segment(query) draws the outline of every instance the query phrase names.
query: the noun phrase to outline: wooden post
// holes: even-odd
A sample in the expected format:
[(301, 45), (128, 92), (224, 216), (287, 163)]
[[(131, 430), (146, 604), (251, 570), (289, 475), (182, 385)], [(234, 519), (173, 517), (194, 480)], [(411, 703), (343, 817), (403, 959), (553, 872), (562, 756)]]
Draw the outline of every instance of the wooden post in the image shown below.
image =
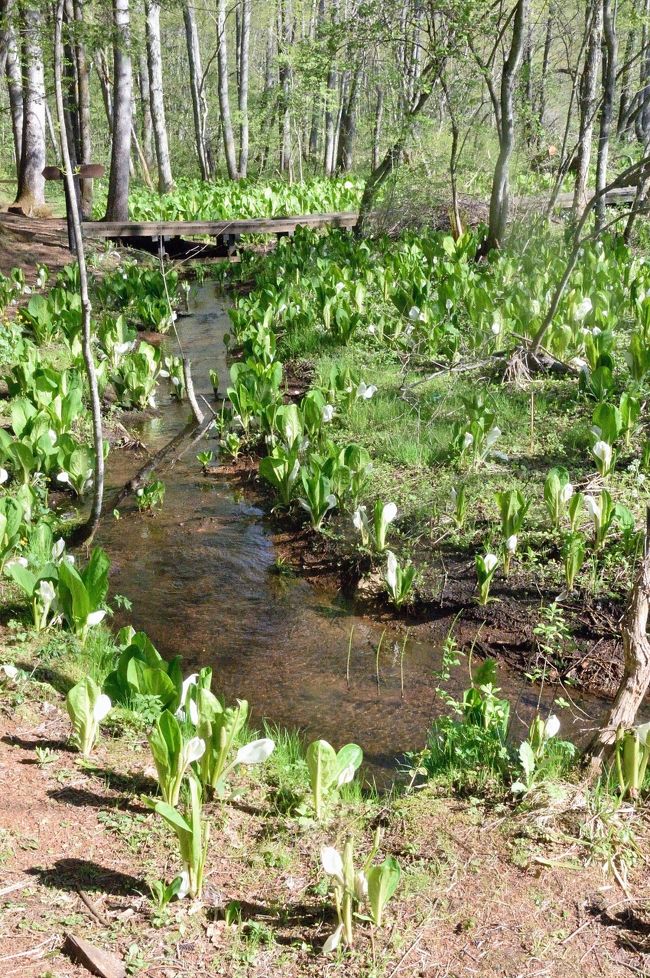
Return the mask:
[(46, 181), (62, 180), (64, 184), (64, 188), (66, 208), (66, 218), (69, 250), (76, 255), (76, 248), (74, 228), (74, 213), (76, 212), (80, 225), (83, 221), (81, 206), (80, 179), (90, 180), (103, 177), (105, 170), (104, 166), (100, 164), (83, 164), (76, 169), (73, 177), (75, 194), (73, 200), (71, 200), (67, 181), (65, 180), (63, 171), (57, 166), (49, 166), (44, 168), (42, 174)]

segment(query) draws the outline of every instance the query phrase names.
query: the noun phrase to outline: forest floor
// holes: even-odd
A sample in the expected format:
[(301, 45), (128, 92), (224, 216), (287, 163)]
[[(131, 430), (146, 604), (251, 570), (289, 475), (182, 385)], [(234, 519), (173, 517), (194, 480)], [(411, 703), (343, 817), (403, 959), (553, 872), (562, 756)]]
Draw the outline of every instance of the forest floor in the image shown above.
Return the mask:
[[(129, 974), (168, 978), (210, 975), (286, 978), (329, 975), (356, 978), (456, 978), (474, 976), (520, 978), (650, 975), (650, 875), (647, 868), (650, 821), (647, 806), (634, 809), (588, 792), (578, 783), (552, 783), (516, 807), (506, 793), (485, 785), (458, 795), (450, 784), (432, 784), (413, 793), (343, 802), (322, 825), (298, 813), (305, 774), (281, 758), (239, 780), (234, 798), (206, 806), (212, 834), (203, 903), (178, 902), (157, 910), (148, 886), (158, 879), (171, 880), (179, 868), (173, 840), (140, 798), (156, 790), (144, 728), (116, 719), (90, 762), (83, 762), (67, 743), (70, 729), (62, 698), (79, 676), (63, 672), (63, 646), (46, 654), (22, 631), (0, 626), (0, 647), (25, 673), (24, 679), (0, 683), (0, 972), (3, 978), (80, 978), (88, 972), (61, 953), (65, 935), (71, 932), (118, 956)], [(377, 824), (385, 828), (382, 853), (397, 856), (404, 871), (400, 891), (387, 910), (387, 925), (374, 934), (362, 923), (354, 950), (337, 958), (324, 958), (319, 951), (336, 923), (318, 865), (321, 845), (340, 844), (351, 829), (366, 848)], [(418, 613), (422, 630), (437, 626), (431, 614), (454, 615), (458, 606), (466, 606), (468, 635), (481, 625), (485, 651), (521, 649), (520, 665), (533, 637), (528, 605), (495, 588), (499, 602), (486, 609), (472, 608), (472, 560), (456, 563)], [(343, 558), (334, 538), (316, 548), (302, 526), (279, 518), (272, 524), (279, 549), (304, 573), (355, 590), (368, 568)], [(22, 264), (28, 281), (37, 261), (54, 271), (69, 261), (63, 225), (53, 231), (59, 242), (29, 240), (29, 234), (0, 218), (0, 250), (8, 269)], [(359, 594), (369, 614), (393, 616), (372, 588)], [(591, 611), (613, 642), (615, 621), (602, 599)], [(233, 467), (233, 473), (253, 475), (250, 461)], [(593, 634), (585, 633), (585, 644), (593, 648)], [(517, 592), (516, 575), (507, 587)]]
[[(4, 978), (80, 978), (88, 972), (60, 952), (68, 932), (117, 955), (130, 975), (170, 978), (216, 975), (273, 978), (318, 975), (448, 978), (473, 975), (548, 978), (650, 974), (650, 879), (642, 853), (650, 837), (648, 812), (598, 810), (578, 785), (556, 785), (552, 794), (539, 794), (517, 810), (504, 797), (445, 797), (433, 786), (389, 801), (372, 795), (353, 804), (342, 803), (323, 824), (285, 812), (288, 794), (297, 791), (295, 771), (280, 762), (238, 784), (236, 798), (206, 806), (212, 828), (203, 904), (176, 902), (159, 912), (150, 899), (149, 882), (173, 877), (177, 864), (170, 836), (140, 799), (156, 789), (145, 734), (115, 725), (112, 738), (104, 737), (91, 761), (84, 763), (68, 746), (69, 725), (60, 696), (71, 679), (41, 666), (15, 689), (5, 687), (0, 695), (0, 971)], [(335, 925), (318, 864), (321, 844), (337, 842), (351, 828), (368, 836), (379, 823), (386, 830), (381, 851), (397, 856), (404, 870), (399, 895), (388, 908), (386, 926), (373, 935), (361, 924), (353, 951), (337, 959), (322, 957), (320, 947)], [(29, 671), (36, 665), (27, 645), (16, 660)], [(625, 848), (626, 832), (634, 825), (637, 855)], [(604, 874), (609, 863), (617, 875)]]

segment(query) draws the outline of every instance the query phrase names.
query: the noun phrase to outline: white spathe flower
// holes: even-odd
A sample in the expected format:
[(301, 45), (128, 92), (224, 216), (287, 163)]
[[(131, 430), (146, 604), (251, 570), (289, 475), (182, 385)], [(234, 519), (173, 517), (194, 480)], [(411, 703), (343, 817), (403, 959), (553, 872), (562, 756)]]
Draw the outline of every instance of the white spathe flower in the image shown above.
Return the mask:
[(382, 523), (387, 524), (393, 522), (396, 517), (397, 513), (397, 507), (394, 502), (390, 502), (385, 504), (382, 510)]
[(200, 759), (203, 755), (205, 751), (205, 742), (202, 738), (194, 737), (185, 743), (183, 750), (183, 758), (186, 766)]
[(114, 352), (119, 356), (122, 356), (133, 349), (135, 345), (135, 341), (130, 342), (126, 341), (122, 343), (117, 343), (113, 348)]
[(5, 565), (5, 569), (8, 569), (12, 566), (17, 566), (28, 567), (28, 559), (22, 556), (17, 556), (7, 561)]
[(92, 627), (100, 623), (104, 618), (106, 614), (106, 610), (98, 610), (89, 614), (87, 620), (88, 627)]
[(509, 554), (514, 554), (516, 551), (518, 542), (518, 538), (516, 534), (513, 534), (506, 539), (506, 548)]
[(544, 725), (544, 739), (549, 739), (557, 735), (560, 729), (560, 719), (555, 715), (549, 716)]
[(337, 779), (337, 786), (340, 787), (345, 784), (350, 783), (354, 778), (355, 772), (355, 768), (353, 764), (349, 764), (344, 768), (340, 772)]
[(52, 559), (55, 561), (62, 557), (65, 550), (65, 542), (63, 538), (59, 538), (53, 545), (52, 550)]
[(575, 318), (579, 321), (583, 320), (593, 309), (593, 305), (591, 300), (589, 297), (585, 297), (578, 305), (575, 310)]
[(465, 449), (470, 448), (474, 441), (474, 437), (471, 432), (466, 432), (463, 439), (463, 448)]
[(323, 422), (327, 423), (331, 422), (335, 414), (335, 410), (334, 406), (330, 404), (326, 404), (322, 410), (322, 418)]
[(346, 180), (344, 183), (344, 189), (349, 190), (353, 188), (353, 184), (351, 180)]
[(44, 603), (51, 604), (55, 598), (55, 589), (50, 580), (42, 580), (37, 590), (37, 593)]
[(13, 680), (16, 679), (19, 673), (19, 669), (12, 664), (0, 664), (0, 670), (4, 673), (6, 677)]
[(378, 389), (376, 385), (367, 385), (362, 380), (357, 387), (357, 398), (367, 400), (371, 399)]
[(377, 330), (376, 331), (376, 327), (374, 324), (370, 324), (367, 328), (367, 333), (371, 335), (375, 335)]
[(343, 924), (339, 924), (334, 932), (326, 940), (322, 948), (323, 954), (329, 954), (336, 950), (340, 943), (343, 930)]
[(50, 428), (47, 433), (52, 445), (55, 445), (57, 441), (57, 433), (53, 430), (55, 429)]
[(324, 870), (327, 874), (334, 877), (343, 883), (343, 861), (340, 853), (336, 848), (329, 846), (325, 846), (321, 848), (321, 863)]
[(275, 749), (275, 744), (273, 740), (269, 738), (261, 738), (250, 743), (239, 749), (235, 758), (234, 764), (252, 765), (265, 762)]
[(487, 573), (491, 573), (495, 569), (499, 562), (497, 555), (491, 553), (487, 553), (483, 558), (485, 569)]
[(183, 707), (186, 701), (190, 687), (197, 684), (198, 677), (198, 673), (193, 673), (184, 680), (182, 684), (180, 702), (179, 706)]
[(486, 436), (485, 442), (487, 447), (490, 448), (498, 440), (502, 433), (500, 428), (498, 426), (494, 426), (489, 431)]
[(4, 468), (0, 467), (0, 485), (1, 485), (8, 481), (9, 475), (8, 471)]
[(414, 305), (409, 310), (408, 316), (411, 321), (418, 321), (420, 317), (421, 313), (420, 308)]
[(450, 499), (453, 505), (455, 506), (457, 502), (458, 495), (456, 490), (453, 486), (450, 491)]
[(584, 503), (588, 513), (594, 520), (600, 520), (602, 512), (602, 503), (599, 497), (597, 498), (587, 493), (584, 497)]
[(165, 370), (166, 369), (161, 369), (159, 372), (159, 377), (164, 379), (168, 379), (170, 376), (169, 371)]
[(593, 455), (602, 463), (603, 467), (606, 471), (611, 467), (613, 450), (610, 444), (603, 440), (598, 440), (593, 447)]
[(574, 493), (574, 486), (570, 482), (561, 487), (560, 494), (560, 500), (563, 504), (567, 504), (572, 497)]
[(112, 707), (112, 703), (110, 699), (107, 695), (102, 693), (96, 700), (93, 711), (93, 717), (96, 723), (99, 723), (106, 718)]
[(190, 878), (189, 871), (186, 869), (180, 873), (181, 883), (176, 895), (177, 899), (180, 900), (184, 899), (188, 895), (190, 888)]
[(366, 527), (367, 523), (366, 506), (360, 506), (354, 511), (352, 519), (353, 525), (360, 532)]
[(397, 587), (397, 571), (398, 565), (396, 555), (391, 551), (387, 551), (387, 562), (385, 576), (386, 581), (393, 592)]
[(199, 720), (199, 715), (198, 706), (195, 700), (191, 699), (189, 702), (189, 717), (190, 721), (195, 727), (198, 726)]
[(175, 376), (175, 377), (172, 378), (171, 382), (173, 386), (178, 387), (179, 387), (181, 382), (179, 378)]
[(366, 874), (363, 870), (358, 870), (355, 875), (354, 886), (355, 895), (358, 901), (362, 902), (368, 898), (368, 882)]
[(71, 480), (69, 475), (66, 471), (61, 471), (57, 476), (57, 481), (65, 484), (69, 484)]

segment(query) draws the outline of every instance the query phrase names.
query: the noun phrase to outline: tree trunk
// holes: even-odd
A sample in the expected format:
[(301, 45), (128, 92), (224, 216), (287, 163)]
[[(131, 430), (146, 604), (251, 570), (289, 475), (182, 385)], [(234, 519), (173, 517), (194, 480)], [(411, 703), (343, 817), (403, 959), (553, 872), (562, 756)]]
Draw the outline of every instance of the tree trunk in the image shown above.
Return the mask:
[[(72, 216), (79, 272), (82, 313), (82, 351), (90, 395), (93, 430), (93, 441), (95, 453), (93, 498), (89, 520), (75, 535), (75, 543), (91, 541), (100, 522), (103, 500), (104, 478), (103, 434), (100, 402), (96, 372), (93, 357), (91, 327), (91, 304), (89, 299), (87, 270), (82, 232), (77, 211), (73, 207)], [(73, 197), (76, 192), (66, 131), (62, 79), (62, 66), (63, 56), (62, 33), (64, 0), (58, 0), (55, 24), (55, 64), (54, 68), (57, 111), (61, 141), (61, 153), (68, 194)]]
[(188, 2), (183, 9), (189, 67), (196, 149), (202, 180), (210, 180), (214, 175), (206, 133), (206, 123), (208, 108), (203, 85), (203, 79), (199, 37), (194, 6)]
[(502, 71), (499, 107), (499, 139), (500, 151), (495, 170), (491, 196), (488, 233), (483, 246), (484, 253), (501, 245), (506, 229), (510, 204), (509, 173), (511, 156), (514, 148), (515, 132), (514, 95), (518, 72), (521, 64), (524, 48), (529, 9), (529, 0), (518, 0), (514, 16), (512, 40), (510, 50)]
[[(609, 144), (616, 84), (618, 55), (616, 29), (614, 22), (611, 0), (603, 0), (603, 40), (604, 44), (603, 59), (603, 95), (601, 109), (596, 182), (596, 190), (601, 191), (607, 183), (607, 175), (609, 155)], [(605, 221), (605, 198), (601, 195), (596, 208), (596, 227), (598, 232), (602, 231)]]
[(16, 173), (19, 174), (22, 153), (23, 103), (22, 78), (18, 48), (14, 29), (11, 23), (8, 28), (8, 35), (6, 57), (6, 70), (14, 146), (16, 166)]
[(628, 602), (622, 623), (622, 633), (624, 656), (624, 674), (613, 704), (605, 724), (596, 734), (589, 748), (589, 752), (597, 765), (613, 750), (617, 729), (621, 726), (627, 729), (634, 725), (638, 711), (650, 687), (650, 643), (647, 633), (648, 616), (650, 609), (650, 555), (646, 536), (646, 551)]
[[(80, 150), (80, 162), (85, 164), (92, 163), (92, 135), (89, 68), (85, 44), (82, 37), (76, 36), (74, 48), (77, 81), (78, 101), (78, 119)], [(80, 189), (82, 214), (85, 219), (89, 219), (92, 214), (93, 198), (93, 180), (80, 180)], [(73, 0), (74, 17), (78, 24), (84, 24), (84, 14), (85, 0)]]
[(46, 109), (44, 71), (41, 46), (42, 15), (39, 7), (33, 4), (27, 4), (22, 9), (21, 27), (22, 35), (23, 113), (22, 145), (17, 194), (15, 204), (31, 217), (39, 207), (44, 205), (44, 180), (42, 173), (46, 158)]
[(239, 173), (240, 178), (246, 178), (248, 170), (249, 146), (249, 124), (248, 107), (249, 85), (249, 64), (251, 13), (251, 0), (242, 0), (239, 51), (239, 88), (240, 138)]
[(143, 50), (139, 57), (138, 82), (142, 117), (141, 124), (141, 149), (148, 168), (150, 171), (154, 164), (154, 147), (153, 126), (151, 112), (151, 102), (149, 72), (146, 54)]
[[(338, 76), (335, 58), (335, 49), (330, 49), (330, 63), (327, 76), (325, 98), (325, 117), (324, 174), (327, 178), (333, 176), (335, 163), (336, 113), (335, 109), (336, 103), (336, 93), (338, 89)], [(338, 0), (333, 0), (331, 17), (332, 25), (336, 23), (338, 12)]]
[(635, 128), (637, 139), (643, 144), (650, 133), (650, 0), (645, 0), (645, 6), (643, 14), (642, 43), (642, 52), (640, 70), (640, 102), (639, 109), (636, 115)]
[(158, 176), (159, 192), (164, 195), (172, 190), (173, 184), (164, 105), (160, 25), (160, 5), (158, 0), (145, 0), (147, 57), (149, 72), (150, 104), (158, 166)]
[(231, 179), (235, 180), (239, 177), (237, 166), (235, 145), (230, 108), (229, 91), (226, 14), (226, 0), (219, 0), (218, 4), (217, 25), (217, 34), (218, 48), (217, 52), (218, 74), (218, 91), (224, 149), (228, 174)]
[(114, 48), (114, 85), (112, 123), (112, 146), (107, 208), (105, 219), (109, 221), (128, 221), (128, 205), (130, 170), (132, 123), (132, 74), (131, 70), (129, 0), (113, 0)]
[(292, 79), (292, 74), (289, 51), (293, 38), (292, 14), (289, 0), (279, 0), (278, 7), (279, 69), (280, 96), (279, 115), (280, 137), (280, 159), (279, 164), (281, 172), (291, 173), (291, 133), (290, 98)]
[(380, 159), (380, 146), (384, 107), (384, 92), (382, 87), (377, 87), (377, 99), (374, 117), (372, 145), (372, 169), (376, 170), (379, 165)]
[(96, 53), (96, 68), (102, 93), (102, 97), (110, 136), (112, 137), (113, 129), (113, 102), (108, 67), (106, 57), (104, 50), (100, 48)]
[(591, 0), (588, 12), (588, 22), (587, 29), (589, 33), (586, 56), (581, 80), (579, 101), (580, 115), (577, 151), (577, 170), (571, 218), (575, 221), (579, 219), (587, 203), (589, 167), (591, 159), (594, 119), (596, 108), (598, 79), (600, 66), (603, 19), (603, 0)]
[(632, 27), (628, 32), (624, 56), (624, 61), (621, 74), (620, 86), (621, 88), (617, 124), (617, 138), (622, 139), (626, 138), (628, 133), (630, 124), (629, 113), (631, 101), (630, 87), (631, 61), (634, 49), (636, 37), (636, 31)]
[(337, 172), (346, 173), (351, 171), (353, 166), (353, 153), (356, 130), (356, 114), (360, 79), (362, 74), (361, 66), (356, 66), (351, 81), (347, 99), (343, 107), (339, 132), (337, 159)]
[(553, 30), (555, 19), (555, 13), (553, 5), (550, 6), (547, 20), (544, 47), (540, 75), (538, 108), (537, 112), (538, 128), (541, 135), (544, 131), (544, 121), (546, 113), (546, 102), (548, 71), (553, 35)]

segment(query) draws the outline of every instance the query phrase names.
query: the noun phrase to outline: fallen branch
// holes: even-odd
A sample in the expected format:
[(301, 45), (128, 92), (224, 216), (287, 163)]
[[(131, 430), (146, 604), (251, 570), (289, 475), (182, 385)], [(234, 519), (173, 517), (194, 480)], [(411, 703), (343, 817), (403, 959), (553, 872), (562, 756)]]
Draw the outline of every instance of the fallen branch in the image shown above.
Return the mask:
[(152, 474), (160, 468), (169, 458), (172, 453), (177, 452), (171, 460), (169, 464), (173, 466), (185, 453), (186, 449), (181, 452), (176, 451), (189, 437), (190, 441), (190, 447), (203, 437), (214, 423), (215, 415), (212, 416), (199, 425), (192, 422), (176, 435), (147, 461), (143, 467), (125, 484), (116, 497), (110, 509), (115, 509), (131, 494), (136, 492), (148, 482)]

